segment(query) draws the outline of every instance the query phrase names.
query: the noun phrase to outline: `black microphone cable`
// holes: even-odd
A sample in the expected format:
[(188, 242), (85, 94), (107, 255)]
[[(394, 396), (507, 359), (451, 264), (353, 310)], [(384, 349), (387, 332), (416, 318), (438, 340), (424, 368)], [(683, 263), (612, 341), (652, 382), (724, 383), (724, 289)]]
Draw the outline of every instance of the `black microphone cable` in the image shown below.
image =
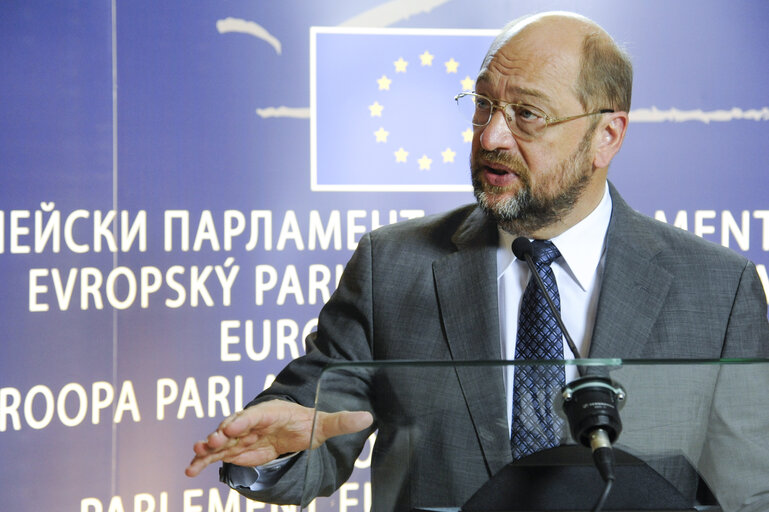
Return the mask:
[(594, 462), (605, 483), (604, 490), (593, 508), (592, 512), (601, 512), (604, 506), (615, 480), (614, 467), (614, 456), (608, 433), (604, 430), (600, 428), (593, 431), (590, 436), (590, 441)]

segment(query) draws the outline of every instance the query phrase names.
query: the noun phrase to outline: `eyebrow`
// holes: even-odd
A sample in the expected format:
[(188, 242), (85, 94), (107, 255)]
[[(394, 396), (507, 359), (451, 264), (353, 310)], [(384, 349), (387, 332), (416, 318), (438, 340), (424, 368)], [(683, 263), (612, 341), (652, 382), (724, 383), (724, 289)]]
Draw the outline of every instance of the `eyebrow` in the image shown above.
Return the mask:
[[(551, 100), (545, 93), (539, 90), (516, 86), (509, 86), (505, 91), (509, 94), (532, 97), (543, 101), (550, 104)], [(481, 83), (491, 83), (486, 74), (481, 73), (476, 80), (476, 84)]]

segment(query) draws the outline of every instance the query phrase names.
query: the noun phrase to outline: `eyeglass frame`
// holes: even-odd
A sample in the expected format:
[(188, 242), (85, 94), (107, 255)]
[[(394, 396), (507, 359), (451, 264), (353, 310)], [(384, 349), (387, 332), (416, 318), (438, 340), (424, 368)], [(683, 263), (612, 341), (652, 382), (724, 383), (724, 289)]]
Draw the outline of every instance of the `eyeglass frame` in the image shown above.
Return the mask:
[(523, 135), (535, 138), (544, 133), (544, 129), (553, 125), (593, 115), (612, 113), (616, 111), (612, 109), (601, 109), (596, 111), (558, 118), (552, 118), (546, 112), (539, 108), (529, 104), (514, 102), (507, 102), (489, 97), (475, 92), (462, 92), (453, 97), (459, 106), (459, 99), (466, 96), (470, 96), (474, 98), (483, 98), (489, 101), (491, 106), (488, 119), (484, 124), (476, 124), (471, 120), (472, 126), (482, 127), (486, 126), (490, 123), (494, 113), (494, 107), (502, 112), (508, 127), (511, 131), (518, 133), (519, 129), (513, 129), (510, 125), (510, 121), (506, 112), (506, 107), (510, 105), (518, 107), (524, 107), (538, 117), (544, 119), (545, 123), (542, 131), (530, 136), (524, 132)]

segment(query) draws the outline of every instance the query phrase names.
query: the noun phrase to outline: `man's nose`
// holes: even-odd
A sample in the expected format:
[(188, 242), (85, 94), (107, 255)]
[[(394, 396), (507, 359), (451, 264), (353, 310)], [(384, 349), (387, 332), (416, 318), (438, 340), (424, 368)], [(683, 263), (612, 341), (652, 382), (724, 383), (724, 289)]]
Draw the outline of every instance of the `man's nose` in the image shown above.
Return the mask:
[(505, 115), (503, 111), (499, 109), (494, 109), (488, 124), (483, 128), (480, 137), (480, 142), (483, 149), (490, 151), (501, 149), (509, 150), (515, 147), (517, 144), (507, 123)]

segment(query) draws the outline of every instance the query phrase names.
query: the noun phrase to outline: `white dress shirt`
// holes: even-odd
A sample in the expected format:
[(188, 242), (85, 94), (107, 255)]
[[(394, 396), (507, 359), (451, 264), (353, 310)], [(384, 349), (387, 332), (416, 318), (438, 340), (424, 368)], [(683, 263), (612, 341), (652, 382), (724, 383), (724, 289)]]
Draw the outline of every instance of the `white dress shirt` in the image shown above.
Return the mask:
[[(612, 209), (611, 198), (606, 184), (603, 197), (598, 205), (587, 217), (565, 232), (551, 240), (562, 254), (551, 265), (559, 292), (562, 319), (582, 357), (587, 357), (594, 324), (604, 264), (605, 240)], [(500, 244), (497, 252), (498, 298), (499, 308), (501, 353), (503, 359), (514, 360), (517, 334), (518, 315), (523, 294), (530, 277), (530, 272), (525, 261), (518, 260), (512, 252), (512, 243), (517, 237), (500, 229)], [(509, 426), (512, 421), (512, 388), (514, 367), (510, 366), (505, 373), (505, 385)], [(566, 369), (566, 383), (578, 377), (577, 366), (568, 365)], [(573, 355), (564, 337), (564, 359), (574, 359)]]

